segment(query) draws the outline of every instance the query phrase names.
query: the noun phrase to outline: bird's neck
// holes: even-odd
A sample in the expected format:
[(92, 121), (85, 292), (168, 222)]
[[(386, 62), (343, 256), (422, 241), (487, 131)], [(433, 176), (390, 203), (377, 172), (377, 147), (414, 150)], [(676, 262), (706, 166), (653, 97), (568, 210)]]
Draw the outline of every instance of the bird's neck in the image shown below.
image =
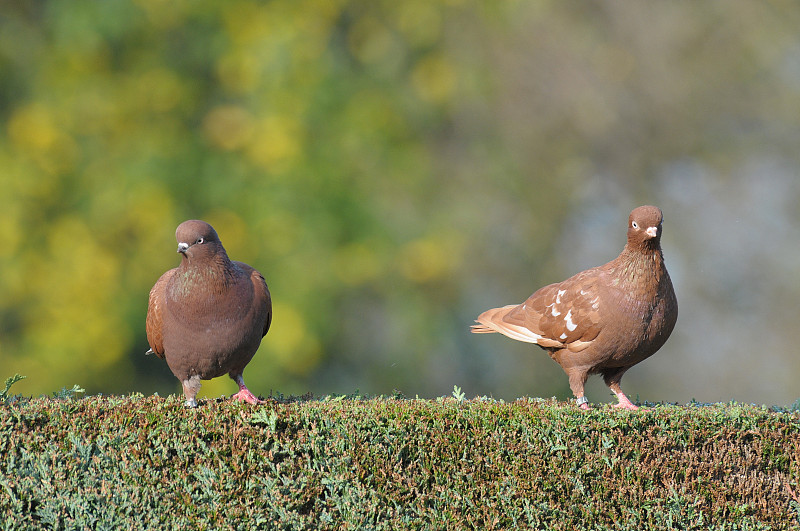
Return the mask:
[(664, 265), (663, 256), (660, 246), (640, 246), (634, 247), (626, 246), (616, 261), (615, 268), (622, 284), (647, 284), (651, 283), (658, 284), (666, 273)]
[[(222, 292), (233, 282), (235, 274), (233, 265), (226, 255), (222, 253), (201, 262), (183, 259), (178, 270), (181, 288), (185, 296), (196, 293)], [(202, 285), (202, 291), (198, 289)]]

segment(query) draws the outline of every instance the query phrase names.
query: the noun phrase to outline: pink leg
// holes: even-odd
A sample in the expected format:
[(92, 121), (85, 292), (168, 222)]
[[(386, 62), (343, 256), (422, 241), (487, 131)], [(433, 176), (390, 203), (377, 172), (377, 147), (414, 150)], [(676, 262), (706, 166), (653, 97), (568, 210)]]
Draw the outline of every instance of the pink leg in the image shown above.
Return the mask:
[(639, 408), (631, 402), (625, 394), (621, 390), (615, 393), (619, 402), (614, 406), (622, 409), (633, 410), (638, 410)]
[(246, 386), (244, 382), (241, 374), (232, 377), (239, 387), (239, 391), (230, 398), (237, 400), (241, 400), (246, 402), (250, 404), (264, 404), (266, 401), (259, 400)]
[(633, 404), (623, 392), (620, 387), (620, 382), (623, 375), (629, 367), (622, 367), (620, 368), (613, 368), (603, 372), (603, 377), (605, 382), (613, 393), (617, 396), (618, 402), (615, 407), (628, 410), (638, 410), (639, 408)]
[(585, 395), (582, 394), (576, 398), (576, 402), (580, 409), (585, 410), (590, 410), (591, 408)]

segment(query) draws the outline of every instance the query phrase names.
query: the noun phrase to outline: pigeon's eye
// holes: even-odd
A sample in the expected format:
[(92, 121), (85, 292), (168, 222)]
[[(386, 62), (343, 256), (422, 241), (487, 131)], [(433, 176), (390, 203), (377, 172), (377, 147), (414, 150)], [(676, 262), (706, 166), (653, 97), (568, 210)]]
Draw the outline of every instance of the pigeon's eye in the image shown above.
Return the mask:
[(205, 242), (204, 238), (203, 237), (199, 237), (196, 241), (195, 243), (197, 244), (201, 244)]
[(637, 229), (640, 227), (636, 221), (632, 221), (632, 225), (631, 223), (632, 228)]

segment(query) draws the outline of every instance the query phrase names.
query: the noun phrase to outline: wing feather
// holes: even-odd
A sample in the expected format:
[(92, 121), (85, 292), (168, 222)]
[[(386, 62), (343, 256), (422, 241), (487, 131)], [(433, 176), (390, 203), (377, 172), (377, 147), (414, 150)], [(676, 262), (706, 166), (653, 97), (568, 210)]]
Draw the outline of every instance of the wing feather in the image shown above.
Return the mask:
[(272, 311), (271, 296), (264, 277), (260, 272), (251, 266), (242, 262), (234, 261), (235, 264), (247, 274), (249, 273), (251, 281), (253, 285), (255, 299), (259, 304), (263, 305), (266, 315), (264, 326), (262, 332), (262, 338), (266, 335), (271, 325), (272, 317)]
[(151, 352), (163, 359), (165, 358), (163, 343), (163, 313), (165, 301), (165, 293), (167, 284), (174, 274), (177, 269), (171, 269), (166, 272), (160, 277), (151, 290), (149, 294), (148, 310), (146, 320), (146, 335)]
[(601, 329), (600, 312), (600, 299), (597, 284), (597, 273), (593, 270), (588, 270), (562, 282), (546, 286), (538, 290), (523, 303), (489, 310), (480, 315), (476, 321), (480, 324), (473, 327), (473, 333), (498, 332), (514, 339), (537, 344), (545, 348), (566, 348), (574, 352), (584, 350), (599, 333)]

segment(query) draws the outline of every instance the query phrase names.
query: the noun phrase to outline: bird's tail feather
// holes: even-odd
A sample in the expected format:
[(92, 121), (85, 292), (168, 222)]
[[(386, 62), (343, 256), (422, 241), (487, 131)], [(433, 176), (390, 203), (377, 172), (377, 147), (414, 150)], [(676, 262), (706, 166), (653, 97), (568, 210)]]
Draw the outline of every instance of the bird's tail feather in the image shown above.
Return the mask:
[(493, 323), (500, 320), (512, 309), (516, 307), (516, 305), (509, 305), (501, 307), (489, 309), (478, 316), (476, 320), (478, 324), (470, 326), (473, 333), (491, 333), (502, 332), (497, 328), (499, 327)]

